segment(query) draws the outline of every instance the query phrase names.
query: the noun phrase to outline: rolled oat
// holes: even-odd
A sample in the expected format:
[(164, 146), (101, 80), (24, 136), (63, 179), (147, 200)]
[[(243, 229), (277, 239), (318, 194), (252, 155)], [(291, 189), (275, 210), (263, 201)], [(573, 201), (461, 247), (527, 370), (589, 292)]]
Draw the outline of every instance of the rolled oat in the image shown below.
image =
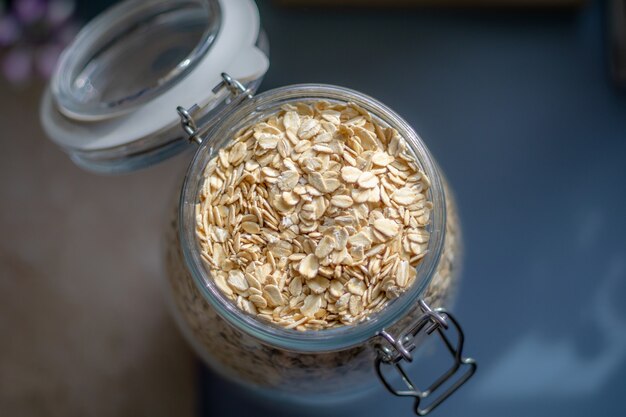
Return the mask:
[(425, 198), (430, 182), (396, 130), (379, 124), (364, 110), (354, 105), (332, 104), (320, 101), (312, 105), (301, 103), (287, 106), (280, 112), (243, 130), (207, 164), (196, 210), (198, 243), (219, 289), (244, 310), (283, 326), (300, 330), (331, 328), (356, 322), (385, 307), (387, 301), (395, 298), (414, 283), (415, 267), (424, 256), (429, 236), (427, 229), (432, 204)]

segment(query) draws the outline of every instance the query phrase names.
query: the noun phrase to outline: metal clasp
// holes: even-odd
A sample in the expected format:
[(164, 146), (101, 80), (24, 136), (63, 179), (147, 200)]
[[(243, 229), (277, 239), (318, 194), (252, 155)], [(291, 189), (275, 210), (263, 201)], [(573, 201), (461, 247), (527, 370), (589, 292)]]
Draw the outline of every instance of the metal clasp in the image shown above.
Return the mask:
[(231, 96), (217, 113), (213, 112), (195, 104), (187, 109), (178, 105), (177, 110), (181, 120), (181, 127), (186, 134), (189, 141), (199, 145), (203, 142), (201, 136), (205, 133), (222, 117), (218, 117), (228, 112), (245, 100), (252, 98), (252, 94), (250, 90), (245, 88), (243, 84), (226, 73), (221, 73), (222, 81), (212, 89), (213, 94), (218, 94), (221, 90), (225, 88), (230, 92)]
[[(415, 397), (414, 410), (417, 415), (423, 416), (432, 411), (472, 377), (476, 370), (477, 365), (474, 359), (463, 357), (464, 334), (459, 324), (452, 314), (442, 309), (432, 309), (421, 299), (418, 304), (423, 313), (419, 318), (404, 328), (396, 338), (384, 329), (378, 334), (388, 343), (381, 346), (376, 361), (376, 371), (383, 385), (393, 394), (397, 396)], [(412, 352), (416, 347), (415, 339), (420, 335), (430, 335), (435, 332), (440, 336), (453, 358), (452, 366), (424, 390), (418, 389), (402, 367), (401, 361), (413, 362)], [(400, 376), (407, 389), (399, 390), (393, 387), (382, 372), (385, 365), (394, 367)], [(463, 369), (464, 371), (451, 384), (440, 393), (438, 390), (448, 381), (449, 381)], [(457, 332), (457, 339), (456, 346), (450, 339), (447, 333), (451, 331)], [(433, 400), (425, 407), (421, 409), (420, 405), (421, 401), (428, 398)]]

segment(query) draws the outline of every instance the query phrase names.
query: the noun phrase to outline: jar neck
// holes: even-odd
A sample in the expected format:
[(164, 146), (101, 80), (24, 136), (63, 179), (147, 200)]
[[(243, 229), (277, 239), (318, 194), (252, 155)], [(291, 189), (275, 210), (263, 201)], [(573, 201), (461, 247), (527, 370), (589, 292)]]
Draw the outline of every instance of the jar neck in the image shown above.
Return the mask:
[[(340, 350), (361, 344), (375, 336), (384, 329), (392, 326), (411, 311), (430, 283), (442, 254), (445, 235), (446, 214), (445, 193), (439, 169), (424, 143), (414, 130), (398, 115), (383, 104), (366, 95), (346, 88), (319, 84), (305, 84), (284, 87), (268, 91), (255, 97), (223, 118), (204, 139), (189, 168), (182, 191), (179, 211), (180, 239), (186, 265), (201, 293), (209, 304), (225, 319), (241, 331), (270, 345), (287, 350), (305, 352), (320, 352)], [(205, 167), (218, 150), (240, 129), (266, 118), (279, 111), (284, 104), (320, 100), (343, 103), (354, 103), (366, 110), (378, 121), (395, 129), (407, 142), (408, 146), (431, 183), (425, 197), (434, 205), (428, 230), (431, 236), (426, 253), (418, 265), (416, 279), (411, 287), (381, 310), (361, 322), (336, 328), (317, 331), (302, 331), (281, 328), (246, 314), (222, 294), (210, 277), (210, 272), (201, 259), (195, 232), (195, 209)]]

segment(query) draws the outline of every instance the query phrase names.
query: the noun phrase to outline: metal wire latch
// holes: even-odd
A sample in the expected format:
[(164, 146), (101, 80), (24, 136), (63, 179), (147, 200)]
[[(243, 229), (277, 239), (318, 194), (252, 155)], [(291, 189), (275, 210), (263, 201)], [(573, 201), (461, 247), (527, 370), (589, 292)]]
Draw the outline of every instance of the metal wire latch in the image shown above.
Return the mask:
[(243, 84), (226, 73), (221, 73), (222, 81), (211, 90), (215, 95), (225, 88), (230, 92), (231, 97), (224, 102), (223, 107), (216, 111), (205, 111), (206, 114), (201, 115), (205, 109), (195, 104), (187, 109), (178, 105), (177, 110), (181, 120), (181, 127), (187, 135), (188, 140), (197, 144), (201, 144), (202, 140), (201, 136), (209, 130), (215, 123), (221, 119), (220, 115), (227, 113), (243, 101), (252, 97), (252, 93)]
[[(376, 361), (376, 371), (384, 386), (394, 395), (404, 397), (415, 397), (414, 410), (417, 415), (424, 416), (437, 407), (466, 382), (475, 373), (477, 365), (474, 359), (463, 357), (464, 334), (459, 324), (454, 317), (443, 309), (432, 309), (421, 299), (419, 304), (423, 314), (418, 319), (402, 330), (396, 338), (383, 329), (379, 334), (387, 343), (381, 346)], [(415, 339), (421, 335), (431, 335), (434, 331), (438, 333), (454, 360), (452, 366), (424, 390), (418, 389), (411, 380), (401, 365), (402, 360), (413, 362), (412, 352), (416, 347)], [(394, 388), (383, 372), (384, 366), (391, 366), (396, 369), (407, 389), (403, 390)], [(455, 331), (458, 337), (455, 345), (446, 334), (451, 331)], [(426, 407), (420, 407), (420, 403), (426, 399), (431, 400)], [(446, 387), (442, 387), (447, 381), (453, 381)], [(456, 380), (451, 379), (459, 374)], [(444, 390), (439, 393), (441, 387)]]

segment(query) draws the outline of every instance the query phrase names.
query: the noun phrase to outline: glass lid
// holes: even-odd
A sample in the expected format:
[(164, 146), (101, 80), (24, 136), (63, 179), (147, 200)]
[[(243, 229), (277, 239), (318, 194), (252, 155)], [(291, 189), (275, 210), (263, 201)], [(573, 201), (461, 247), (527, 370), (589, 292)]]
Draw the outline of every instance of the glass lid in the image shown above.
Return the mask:
[(210, 121), (230, 98), (227, 92), (212, 90), (222, 81), (221, 74), (227, 73), (244, 84), (254, 94), (269, 66), (267, 42), (261, 29), (258, 11), (253, 0), (125, 0), (107, 10), (86, 25), (63, 53), (42, 100), (40, 115), (43, 127), (50, 138), (68, 153), (73, 161), (83, 168), (101, 173), (125, 172), (151, 165), (184, 150), (188, 145), (181, 127), (177, 107), (198, 108), (205, 121)]
[(148, 101), (171, 87), (198, 63), (201, 57), (208, 51), (220, 28), (221, 20), (220, 2), (204, 0), (139, 0), (122, 2), (91, 22), (83, 29), (70, 48), (64, 52), (55, 75), (51, 82), (51, 88), (60, 111), (74, 118), (86, 120), (98, 120), (127, 112)]

